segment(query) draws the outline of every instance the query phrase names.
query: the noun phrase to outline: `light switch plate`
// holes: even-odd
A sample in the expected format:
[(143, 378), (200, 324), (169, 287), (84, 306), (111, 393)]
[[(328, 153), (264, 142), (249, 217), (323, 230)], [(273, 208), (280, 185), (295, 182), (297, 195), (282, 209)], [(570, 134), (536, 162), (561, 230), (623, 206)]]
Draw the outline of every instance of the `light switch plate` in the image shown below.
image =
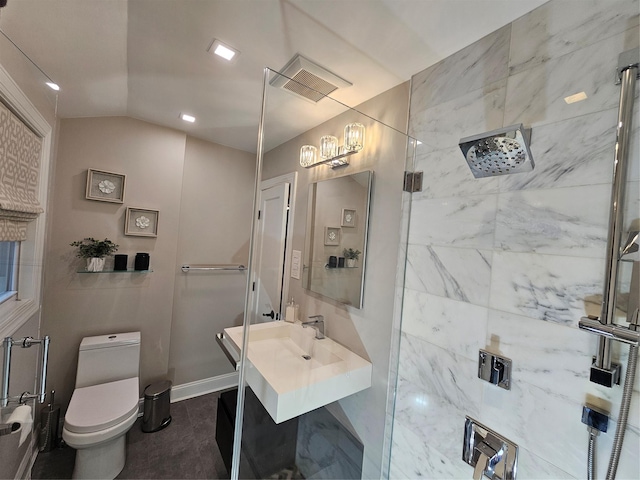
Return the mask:
[(300, 279), (301, 269), (301, 251), (297, 250), (292, 250), (291, 265), (291, 277), (295, 279)]

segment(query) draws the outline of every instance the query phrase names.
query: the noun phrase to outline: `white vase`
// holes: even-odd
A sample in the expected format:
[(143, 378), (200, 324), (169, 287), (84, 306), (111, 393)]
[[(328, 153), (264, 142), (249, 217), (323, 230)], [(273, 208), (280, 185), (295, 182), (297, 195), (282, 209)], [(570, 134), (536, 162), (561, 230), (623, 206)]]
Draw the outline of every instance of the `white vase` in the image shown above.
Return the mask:
[(91, 258), (87, 258), (86, 261), (86, 271), (91, 272), (99, 272), (103, 271), (105, 260), (106, 259), (102, 258), (93, 257)]
[(350, 259), (346, 259), (346, 263), (348, 268), (354, 268), (356, 263), (356, 259), (348, 258)]

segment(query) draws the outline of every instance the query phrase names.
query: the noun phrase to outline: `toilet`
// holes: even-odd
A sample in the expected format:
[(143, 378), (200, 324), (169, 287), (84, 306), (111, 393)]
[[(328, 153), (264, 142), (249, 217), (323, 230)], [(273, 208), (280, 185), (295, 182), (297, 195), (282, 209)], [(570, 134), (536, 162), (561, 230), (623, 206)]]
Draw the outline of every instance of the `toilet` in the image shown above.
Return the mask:
[(75, 388), (64, 420), (63, 439), (71, 447), (77, 450), (73, 475), (73, 479), (114, 479), (124, 468), (126, 456), (125, 445), (125, 435), (137, 419), (139, 407), (139, 380), (140, 332), (124, 333), (83, 338), (80, 345)]

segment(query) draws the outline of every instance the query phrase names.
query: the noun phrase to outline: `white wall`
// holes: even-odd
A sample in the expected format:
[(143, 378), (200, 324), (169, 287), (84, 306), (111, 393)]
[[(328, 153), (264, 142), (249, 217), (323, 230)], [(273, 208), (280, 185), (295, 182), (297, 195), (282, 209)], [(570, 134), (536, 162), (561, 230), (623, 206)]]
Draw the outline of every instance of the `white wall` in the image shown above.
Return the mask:
[[(228, 239), (214, 235), (217, 222), (232, 230), (231, 239), (242, 245), (248, 241), (248, 227), (242, 228), (243, 209), (252, 197), (252, 191), (244, 189), (224, 189), (215, 201), (210, 191), (199, 191), (202, 182), (213, 186), (228, 182), (231, 186), (238, 175), (244, 183), (252, 184), (252, 175), (244, 180), (244, 173), (251, 170), (252, 155), (190, 139), (184, 133), (126, 117), (103, 117), (61, 120), (52, 213), (52, 225), (47, 253), (43, 315), (43, 332), (52, 336), (50, 386), (57, 389), (64, 413), (74, 387), (78, 345), (84, 336), (138, 330), (142, 332), (141, 361), (141, 390), (151, 382), (176, 375), (178, 382), (200, 379), (188, 373), (195, 363), (209, 361), (195, 348), (190, 348), (189, 339), (200, 347), (209, 332), (209, 350), (217, 350), (212, 332), (202, 331), (203, 309), (195, 312), (185, 307), (185, 302), (203, 294), (202, 285), (193, 285), (195, 277), (185, 278), (178, 268), (182, 261), (210, 261), (219, 256), (234, 260), (243, 256), (242, 249), (231, 252)], [(68, 243), (88, 236), (101, 239), (107, 237), (120, 245), (118, 252), (128, 254), (130, 268), (136, 252), (149, 252), (153, 273), (82, 274), (76, 271), (84, 267)], [(85, 200), (86, 171), (89, 167), (128, 175), (124, 204)], [(159, 210), (158, 238), (124, 236), (124, 219), (127, 206)], [(208, 285), (204, 288), (221, 287), (206, 292), (208, 305), (230, 300), (235, 305), (244, 298), (245, 284), (238, 282), (232, 286)], [(211, 376), (226, 368), (226, 360), (220, 357), (221, 365), (207, 369), (199, 364), (193, 374)], [(228, 214), (216, 213), (230, 208), (225, 202), (237, 205), (238, 222), (230, 225)], [(232, 325), (239, 312), (225, 308), (221, 312), (229, 312), (228, 325)], [(201, 258), (186, 258), (192, 248)], [(171, 350), (171, 334), (176, 336), (176, 346)], [(238, 170), (222, 171), (235, 164)], [(206, 164), (212, 153), (216, 158)], [(183, 186), (185, 171), (188, 178)], [(113, 265), (108, 259), (107, 269)], [(171, 327), (176, 314), (176, 325)]]
[[(423, 192), (413, 196), (399, 371), (400, 376), (393, 433), (391, 478), (470, 478), (473, 470), (461, 460), (464, 421), (467, 414), (519, 444), (518, 478), (585, 478), (588, 432), (580, 420), (583, 402), (591, 402), (611, 409), (609, 432), (599, 437), (597, 478), (604, 477), (615, 427), (622, 387), (608, 389), (589, 382), (589, 369), (597, 338), (576, 328), (581, 315), (600, 313), (619, 89), (612, 77), (619, 53), (638, 46), (638, 0), (580, 1), (554, 0), (413, 77), (409, 133), (426, 143), (416, 168), (425, 172)], [(531, 148), (536, 165), (534, 172), (487, 179), (473, 179), (457, 144), (460, 138), (520, 122), (533, 128)], [(512, 390), (502, 390), (477, 378), (478, 349), (487, 348), (514, 360)], [(637, 381), (618, 478), (639, 478), (638, 460), (640, 424)], [(636, 105), (630, 173), (627, 225), (640, 219), (639, 190), (638, 110)], [(583, 91), (589, 96), (586, 101), (569, 105), (562, 98)], [(627, 348), (616, 346), (616, 358), (625, 363)]]
[[(255, 155), (187, 136), (185, 156), (177, 256), (177, 264), (247, 264), (255, 172)], [(190, 272), (186, 274), (176, 268), (169, 362), (170, 374), (175, 386), (233, 372), (231, 365), (214, 341), (214, 336), (225, 328), (242, 324), (246, 284), (246, 272)]]

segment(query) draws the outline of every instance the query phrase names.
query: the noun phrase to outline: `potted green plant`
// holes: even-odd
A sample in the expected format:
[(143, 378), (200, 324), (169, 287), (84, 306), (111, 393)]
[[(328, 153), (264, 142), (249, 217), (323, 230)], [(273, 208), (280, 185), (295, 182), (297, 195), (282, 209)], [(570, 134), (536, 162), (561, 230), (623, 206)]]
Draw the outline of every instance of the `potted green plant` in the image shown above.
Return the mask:
[(361, 253), (359, 250), (350, 248), (345, 248), (343, 251), (343, 256), (345, 257), (346, 261), (347, 267), (351, 268), (355, 267), (355, 264), (359, 257)]
[(108, 239), (100, 240), (89, 237), (79, 241), (75, 241), (70, 244), (72, 246), (77, 247), (77, 257), (86, 259), (86, 270), (92, 272), (99, 272), (103, 270), (106, 256), (111, 255), (116, 252), (119, 246)]

